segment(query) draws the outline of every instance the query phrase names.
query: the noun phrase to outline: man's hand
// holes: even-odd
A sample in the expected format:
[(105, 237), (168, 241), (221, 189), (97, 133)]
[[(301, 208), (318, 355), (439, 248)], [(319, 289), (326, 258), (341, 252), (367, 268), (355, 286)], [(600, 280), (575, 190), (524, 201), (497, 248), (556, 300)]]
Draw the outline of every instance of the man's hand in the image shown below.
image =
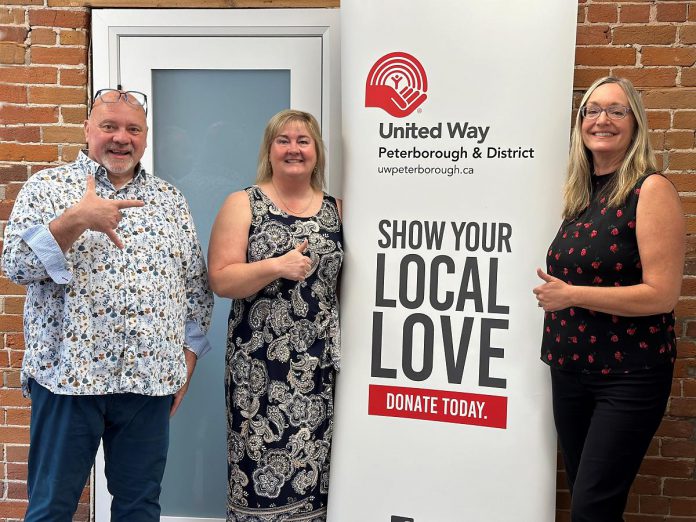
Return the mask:
[(197, 355), (192, 351), (184, 348), (187, 370), (187, 379), (185, 384), (175, 393), (173, 402), (170, 411), (170, 418), (173, 417), (187, 392), (197, 361)]
[(93, 176), (87, 176), (86, 181), (86, 190), (82, 199), (77, 205), (77, 210), (79, 210), (87, 228), (99, 232), (105, 233), (119, 249), (123, 249), (123, 244), (115, 232), (121, 219), (123, 218), (122, 209), (136, 207), (142, 207), (145, 203), (140, 200), (119, 200), (103, 199), (97, 195), (96, 190), (95, 180)]
[(97, 195), (94, 176), (86, 176), (86, 189), (82, 199), (76, 204), (68, 209), (60, 216), (49, 223), (49, 230), (64, 253), (68, 251), (76, 240), (88, 229), (105, 233), (118, 248), (123, 249), (123, 244), (114, 231), (123, 217), (121, 210), (125, 208), (136, 207), (142, 207), (145, 202), (138, 200), (113, 200), (101, 198)]

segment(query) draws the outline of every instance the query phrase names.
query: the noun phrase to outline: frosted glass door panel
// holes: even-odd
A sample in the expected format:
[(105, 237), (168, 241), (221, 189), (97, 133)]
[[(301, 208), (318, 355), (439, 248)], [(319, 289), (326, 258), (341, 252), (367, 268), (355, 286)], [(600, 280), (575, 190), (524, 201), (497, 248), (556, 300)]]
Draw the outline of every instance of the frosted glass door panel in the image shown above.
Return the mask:
[[(157, 175), (171, 182), (184, 193), (192, 211), (200, 240), (206, 253), (211, 229), (216, 213), (229, 193), (254, 183), (259, 145), (265, 124), (273, 114), (290, 106), (290, 72), (280, 70), (221, 71), (199, 70), (155, 70), (153, 74), (153, 126), (154, 170)], [(214, 350), (199, 361), (191, 386), (181, 408), (172, 421), (169, 455), (161, 498), (162, 516), (190, 516), (224, 518), (227, 477), (226, 468), (226, 433), (223, 379), (227, 316), (230, 308), (230, 300), (216, 298), (213, 323), (209, 335)]]

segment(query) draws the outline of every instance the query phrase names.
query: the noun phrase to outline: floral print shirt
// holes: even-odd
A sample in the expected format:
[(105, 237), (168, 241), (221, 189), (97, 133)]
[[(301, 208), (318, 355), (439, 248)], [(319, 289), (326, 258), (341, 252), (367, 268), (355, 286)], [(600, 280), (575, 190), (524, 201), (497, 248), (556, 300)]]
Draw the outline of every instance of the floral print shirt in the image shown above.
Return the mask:
[[(676, 355), (675, 320), (673, 312), (646, 316), (626, 317), (603, 313), (579, 307), (572, 307), (545, 314), (541, 359), (554, 368), (583, 373), (626, 373), (674, 363)], [(615, 174), (592, 176), (592, 199), (589, 206), (575, 219), (563, 222), (547, 253), (548, 273), (570, 284), (590, 286), (626, 286), (639, 284), (642, 280), (642, 270), (636, 234), (636, 211), (641, 187), (646, 177), (639, 180), (623, 205), (616, 207), (607, 206), (606, 188)]]
[[(155, 396), (174, 394), (186, 382), (185, 347), (202, 356), (210, 347), (204, 335), (209, 326), (213, 299), (208, 283), (205, 263), (187, 204), (182, 194), (170, 184), (138, 167), (133, 180), (118, 190), (111, 184), (104, 168), (82, 152), (74, 163), (41, 171), (30, 178), (19, 193), (5, 231), (2, 266), (11, 281), (27, 286), (24, 319), (25, 352), (22, 369), (22, 386), (28, 396), (28, 378), (57, 394), (76, 395), (97, 395), (126, 392)], [(122, 209), (123, 217), (116, 231), (125, 247), (119, 250), (104, 233), (87, 230), (75, 242), (67, 253), (63, 253), (48, 228), (49, 223), (84, 196), (87, 175), (94, 175), (98, 197), (113, 199), (140, 199), (146, 203), (143, 207)]]

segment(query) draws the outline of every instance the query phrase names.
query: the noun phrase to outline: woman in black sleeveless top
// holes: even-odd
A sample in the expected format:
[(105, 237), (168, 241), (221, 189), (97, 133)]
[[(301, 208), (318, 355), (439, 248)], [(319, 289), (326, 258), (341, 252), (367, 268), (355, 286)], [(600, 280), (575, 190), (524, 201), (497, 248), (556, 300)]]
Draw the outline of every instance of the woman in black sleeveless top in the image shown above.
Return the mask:
[(583, 96), (573, 132), (565, 197), (564, 220), (547, 253), (547, 271), (537, 271), (544, 283), (533, 290), (545, 314), (541, 359), (551, 367), (554, 417), (572, 496), (571, 515), (572, 522), (620, 522), (631, 485), (662, 417), (670, 391), (676, 348), (673, 310), (680, 294), (685, 250), (685, 227), (679, 197), (673, 185), (657, 172), (654, 156), (650, 146), (646, 115), (639, 96), (629, 81), (607, 76), (596, 81)]

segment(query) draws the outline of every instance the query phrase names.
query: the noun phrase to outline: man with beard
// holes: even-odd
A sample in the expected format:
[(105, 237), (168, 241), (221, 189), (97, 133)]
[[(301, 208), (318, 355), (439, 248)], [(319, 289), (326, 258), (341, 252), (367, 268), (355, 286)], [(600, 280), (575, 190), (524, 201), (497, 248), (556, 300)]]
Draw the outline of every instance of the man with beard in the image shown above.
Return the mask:
[(25, 351), (21, 374), (23, 391), (32, 401), (26, 521), (71, 521), (100, 443), (103, 439), (108, 489), (113, 496), (111, 521), (152, 522), (160, 520), (159, 494), (168, 448), (170, 416), (174, 414), (185, 394), (198, 357), (210, 349), (205, 337), (213, 304), (205, 264), (189, 210), (183, 195), (168, 183), (146, 172), (140, 164), (147, 140), (147, 97), (136, 91), (105, 89), (96, 92), (91, 113), (84, 124), (87, 147), (73, 163), (39, 172), (30, 178), (19, 193), (5, 232), (3, 267), (10, 280), (27, 287), (24, 317)]

